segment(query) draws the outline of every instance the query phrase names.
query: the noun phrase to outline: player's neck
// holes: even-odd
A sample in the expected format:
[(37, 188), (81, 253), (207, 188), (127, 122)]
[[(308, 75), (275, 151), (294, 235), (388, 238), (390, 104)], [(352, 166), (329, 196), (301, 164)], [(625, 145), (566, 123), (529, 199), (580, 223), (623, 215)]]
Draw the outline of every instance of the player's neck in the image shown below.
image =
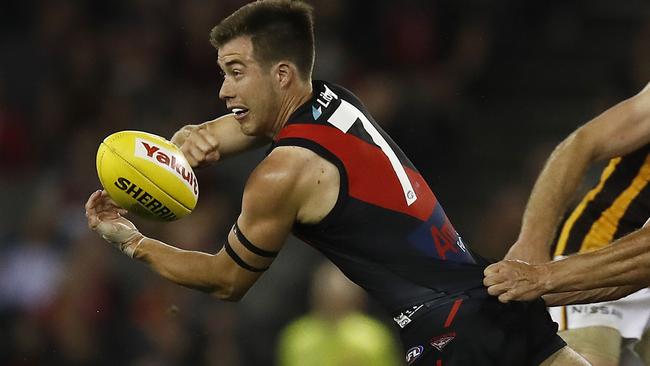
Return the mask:
[(311, 81), (305, 83), (301, 83), (301, 85), (285, 95), (281, 103), (280, 110), (278, 117), (272, 128), (270, 137), (275, 137), (286, 124), (290, 116), (302, 105), (312, 98), (312, 88)]

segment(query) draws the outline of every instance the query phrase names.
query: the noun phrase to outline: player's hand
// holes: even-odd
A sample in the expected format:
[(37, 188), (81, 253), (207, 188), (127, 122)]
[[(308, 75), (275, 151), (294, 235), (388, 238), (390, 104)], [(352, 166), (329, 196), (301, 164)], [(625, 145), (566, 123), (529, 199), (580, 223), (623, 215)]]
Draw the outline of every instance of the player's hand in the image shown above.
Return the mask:
[(121, 208), (109, 197), (107, 192), (98, 190), (91, 195), (86, 203), (85, 207), (88, 225), (91, 230), (95, 231), (104, 239), (131, 257), (133, 257), (138, 245), (145, 238), (138, 230), (132, 222), (122, 216), (128, 212)]
[(175, 132), (171, 139), (171, 142), (177, 146), (179, 148), (180, 148), (193, 131), (199, 127), (199, 125), (185, 125), (179, 130)]
[(488, 293), (494, 296), (498, 296), (499, 301), (506, 303), (510, 301), (530, 301), (540, 297), (548, 291), (545, 287), (548, 270), (544, 264), (534, 265), (521, 261), (515, 261), (505, 260), (488, 266), (484, 271), (485, 277), (483, 281), (484, 285), (488, 288)]
[(220, 160), (220, 154), (218, 149), (219, 145), (219, 141), (211, 132), (206, 125), (186, 125), (174, 134), (171, 141), (179, 147), (192, 167), (203, 167)]
[[(532, 245), (529, 243), (525, 243), (528, 245), (524, 245), (524, 243), (518, 241), (513, 244), (508, 251), (504, 258), (506, 260), (517, 260), (525, 262), (534, 264), (547, 262), (551, 259), (545, 246), (540, 246)], [(537, 248), (541, 248), (543, 250), (537, 250)]]

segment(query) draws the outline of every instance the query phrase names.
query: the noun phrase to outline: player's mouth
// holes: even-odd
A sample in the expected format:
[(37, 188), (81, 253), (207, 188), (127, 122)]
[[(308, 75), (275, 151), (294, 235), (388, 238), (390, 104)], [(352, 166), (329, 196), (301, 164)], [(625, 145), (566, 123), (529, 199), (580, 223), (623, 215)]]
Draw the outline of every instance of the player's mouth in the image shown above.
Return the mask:
[(240, 121), (245, 118), (248, 114), (249, 110), (245, 108), (242, 108), (236, 107), (231, 109), (232, 113), (233, 113), (235, 118), (239, 121)]

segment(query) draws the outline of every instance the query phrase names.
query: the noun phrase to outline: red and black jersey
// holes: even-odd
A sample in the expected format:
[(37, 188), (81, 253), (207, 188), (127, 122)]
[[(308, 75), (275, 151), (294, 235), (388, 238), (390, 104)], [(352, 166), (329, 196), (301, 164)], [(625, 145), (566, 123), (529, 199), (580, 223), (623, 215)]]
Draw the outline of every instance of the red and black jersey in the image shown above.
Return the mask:
[(342, 87), (322, 81), (313, 81), (313, 98), (295, 111), (276, 138), (273, 148), (279, 146), (298, 146), (309, 149), (337, 166), (340, 174), (340, 187), (338, 199), (334, 208), (320, 223), (311, 225), (299, 224), (294, 225), (294, 234), (320, 251), (336, 264), (349, 278), (361, 286), (393, 312), (428, 300), (482, 286), (484, 260), (471, 252), (456, 231), (433, 193), (418, 171), (401, 150), (373, 119), (357, 97)]

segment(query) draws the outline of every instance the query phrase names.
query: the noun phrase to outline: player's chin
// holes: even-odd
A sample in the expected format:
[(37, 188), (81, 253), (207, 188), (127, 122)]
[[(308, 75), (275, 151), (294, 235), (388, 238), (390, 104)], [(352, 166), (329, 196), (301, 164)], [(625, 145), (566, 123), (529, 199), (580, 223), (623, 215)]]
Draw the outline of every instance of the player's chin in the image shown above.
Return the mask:
[(258, 136), (259, 134), (259, 130), (254, 122), (250, 120), (246, 120), (248, 121), (242, 121), (240, 125), (241, 130), (244, 135), (251, 136)]

